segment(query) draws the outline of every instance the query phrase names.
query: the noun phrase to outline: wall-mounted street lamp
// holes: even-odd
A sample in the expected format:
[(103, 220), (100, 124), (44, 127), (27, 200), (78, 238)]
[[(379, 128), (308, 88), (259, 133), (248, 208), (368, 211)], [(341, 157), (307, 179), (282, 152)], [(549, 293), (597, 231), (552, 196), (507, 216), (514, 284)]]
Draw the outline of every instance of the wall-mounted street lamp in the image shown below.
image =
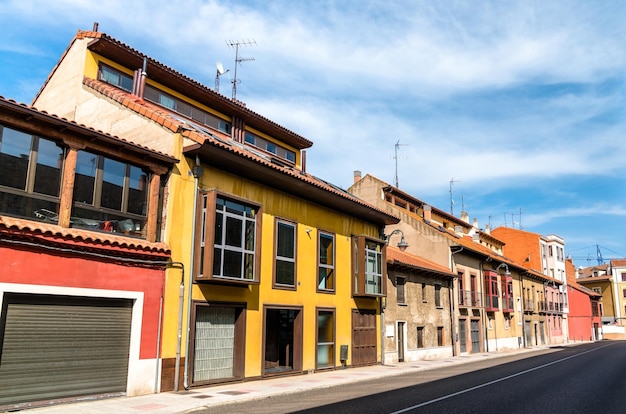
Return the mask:
[(504, 276), (511, 276), (511, 274), (509, 270), (508, 265), (504, 263), (502, 263), (495, 269), (496, 273), (497, 273), (500, 268), (503, 267), (505, 268), (505, 271)]
[(388, 244), (390, 237), (396, 234), (401, 234), (401, 239), (398, 243), (397, 246), (401, 251), (405, 251), (409, 244), (406, 242), (403, 231), (400, 229), (394, 229), (386, 238)]

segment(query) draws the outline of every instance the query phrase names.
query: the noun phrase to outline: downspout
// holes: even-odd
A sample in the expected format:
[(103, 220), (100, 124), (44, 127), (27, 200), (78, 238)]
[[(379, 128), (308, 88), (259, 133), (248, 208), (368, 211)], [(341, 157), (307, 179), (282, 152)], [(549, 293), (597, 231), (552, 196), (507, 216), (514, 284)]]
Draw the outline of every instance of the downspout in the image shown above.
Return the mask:
[[(176, 356), (175, 377), (174, 390), (178, 392), (178, 382), (180, 354), (181, 323), (182, 311), (182, 297), (179, 297), (180, 306), (179, 313), (179, 317), (177, 349)], [(158, 325), (159, 332), (157, 342), (157, 379), (159, 379), (159, 358), (161, 341), (160, 343), (162, 324), (163, 302), (164, 293), (163, 292), (160, 299), (159, 318), (159, 327)], [(184, 284), (184, 278), (185, 274), (184, 269), (184, 264), (181, 262), (169, 262), (165, 265), (170, 267), (175, 265), (180, 266), (181, 272), (181, 291)], [(158, 392), (157, 380), (155, 379), (155, 393)]]
[(174, 385), (174, 391), (178, 393), (179, 389), (180, 363), (181, 357), (182, 327), (182, 323), (184, 303), (184, 272), (179, 285), (179, 310), (178, 314), (177, 337), (176, 360), (175, 364)]
[(486, 316), (486, 312), (484, 307), (485, 303), (485, 286), (484, 269), (482, 261), (479, 263), (480, 275), (480, 284), (483, 300), (483, 306), (481, 315), (481, 319), (483, 327), (484, 333), (484, 340), (485, 352), (489, 352), (489, 347), (488, 328), (487, 323), (485, 323)]
[(522, 320), (522, 346), (523, 344), (525, 349), (526, 347), (526, 329), (523, 327), (527, 324), (524, 323), (524, 298), (525, 300), (524, 293), (524, 279), (522, 279), (522, 273), (524, 272), (519, 272), (520, 295), (522, 298), (520, 305), (522, 308), (521, 312), (520, 312)]
[(195, 261), (196, 243), (195, 228), (198, 198), (199, 180), (202, 175), (203, 170), (200, 164), (200, 160), (198, 155), (196, 155), (195, 166), (191, 169), (194, 177), (194, 190), (193, 213), (192, 221), (193, 225), (192, 232), (192, 245), (190, 263), (190, 267), (188, 288), (186, 324), (187, 328), (185, 352), (184, 381), (184, 388), (189, 389), (189, 361), (190, 335), (191, 327), (190, 329), (192, 304), (192, 290), (193, 286), (192, 279), (195, 269), (194, 265)]

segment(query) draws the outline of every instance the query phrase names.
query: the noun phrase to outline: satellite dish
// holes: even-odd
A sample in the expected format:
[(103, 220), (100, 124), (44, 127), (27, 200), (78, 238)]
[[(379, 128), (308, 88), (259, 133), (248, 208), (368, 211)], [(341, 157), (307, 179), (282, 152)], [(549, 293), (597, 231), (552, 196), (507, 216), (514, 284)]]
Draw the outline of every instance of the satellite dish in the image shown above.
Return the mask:
[(218, 74), (220, 75), (224, 74), (224, 69), (222, 63), (218, 61), (216, 64)]

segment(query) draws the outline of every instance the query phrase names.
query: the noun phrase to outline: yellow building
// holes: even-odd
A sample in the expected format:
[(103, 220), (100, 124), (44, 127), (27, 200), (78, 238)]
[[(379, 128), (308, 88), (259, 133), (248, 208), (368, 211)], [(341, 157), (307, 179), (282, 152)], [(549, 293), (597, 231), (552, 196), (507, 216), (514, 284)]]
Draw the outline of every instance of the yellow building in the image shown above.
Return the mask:
[(34, 106), (80, 123), (84, 123), (179, 159), (172, 173), (161, 178), (161, 200), (151, 200), (164, 206), (159, 219), (160, 239), (170, 245), (172, 260), (185, 270), (172, 269), (167, 272), (163, 297), (159, 372), (155, 372), (162, 391), (239, 380), (381, 362), (381, 300), (385, 293), (385, 256), (384, 225), (397, 223), (399, 219), (306, 172), (305, 151), (312, 142), (248, 109), (244, 104), (227, 98), (105, 34), (79, 31), (35, 99)]

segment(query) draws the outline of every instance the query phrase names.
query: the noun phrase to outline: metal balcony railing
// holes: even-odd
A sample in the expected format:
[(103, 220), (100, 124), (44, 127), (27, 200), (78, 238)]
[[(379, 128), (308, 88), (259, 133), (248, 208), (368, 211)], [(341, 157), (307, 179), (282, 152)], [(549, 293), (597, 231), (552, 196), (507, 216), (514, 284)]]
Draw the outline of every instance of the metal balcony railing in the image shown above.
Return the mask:
[(481, 297), (479, 292), (468, 290), (460, 290), (459, 293), (459, 307), (481, 307), (482, 305)]

